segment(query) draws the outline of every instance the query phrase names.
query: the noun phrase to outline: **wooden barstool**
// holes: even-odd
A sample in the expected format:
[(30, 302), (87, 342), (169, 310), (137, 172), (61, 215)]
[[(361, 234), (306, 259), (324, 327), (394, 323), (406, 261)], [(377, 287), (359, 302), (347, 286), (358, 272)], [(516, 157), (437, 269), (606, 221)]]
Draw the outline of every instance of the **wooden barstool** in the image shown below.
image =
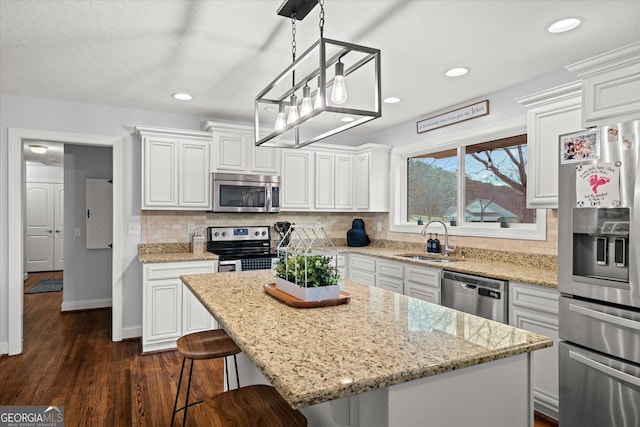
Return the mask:
[[(230, 389), (228, 367), (226, 361), (226, 357), (233, 356), (235, 366), (237, 387), (240, 387), (239, 382), (236, 355), (242, 351), (222, 328), (189, 334), (181, 337), (177, 341), (177, 350), (179, 354), (183, 356), (183, 360), (174, 405), (171, 424), (172, 426), (177, 412), (184, 411), (182, 425), (185, 426), (188, 408), (203, 401), (189, 403), (189, 398), (193, 367), (194, 360), (204, 360), (225, 357), (225, 370), (227, 381), (227, 389)], [(187, 358), (191, 362), (184, 406), (177, 408), (185, 364)]]
[(191, 420), (198, 426), (219, 427), (307, 427), (307, 421), (303, 414), (298, 410), (293, 409), (271, 385), (251, 385), (221, 393), (207, 399), (201, 404), (193, 408)]

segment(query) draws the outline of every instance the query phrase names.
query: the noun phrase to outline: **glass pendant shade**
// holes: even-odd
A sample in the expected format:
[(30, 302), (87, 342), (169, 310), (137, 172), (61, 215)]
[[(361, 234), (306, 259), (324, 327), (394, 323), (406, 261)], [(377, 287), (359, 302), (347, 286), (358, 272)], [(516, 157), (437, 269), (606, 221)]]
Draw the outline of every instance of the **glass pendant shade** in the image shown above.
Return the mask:
[(285, 106), (282, 102), (279, 106), (279, 112), (276, 119), (275, 126), (275, 131), (283, 129), (286, 125), (285, 108)]
[(287, 124), (294, 122), (299, 119), (299, 115), (297, 102), (297, 98), (295, 95), (291, 95), (289, 113), (287, 119)]
[(311, 88), (308, 86), (306, 84), (303, 88), (303, 97), (300, 109), (300, 116), (305, 116), (312, 112), (314, 108), (314, 107), (311, 100)]
[(335, 68), (335, 76), (333, 88), (331, 96), (331, 101), (337, 105), (341, 105), (345, 103), (347, 99), (347, 93), (345, 84), (344, 79), (344, 64), (341, 62), (337, 62)]

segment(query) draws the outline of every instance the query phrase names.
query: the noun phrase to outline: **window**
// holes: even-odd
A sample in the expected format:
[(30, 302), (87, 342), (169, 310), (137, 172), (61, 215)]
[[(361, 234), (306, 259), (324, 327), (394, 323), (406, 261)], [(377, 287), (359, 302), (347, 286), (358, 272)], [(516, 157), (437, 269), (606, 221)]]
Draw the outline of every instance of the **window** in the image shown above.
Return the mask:
[(411, 223), (421, 218), (425, 221), (435, 219), (454, 224), (499, 223), (504, 227), (519, 224), (535, 224), (535, 210), (526, 208), (526, 182), (527, 144), (526, 135), (515, 136), (408, 158), (407, 171), (407, 221)]
[[(420, 140), (395, 146), (391, 153), (390, 187), (391, 191), (390, 232), (420, 233), (429, 220), (439, 220), (445, 223), (449, 234), (455, 236), (546, 241), (546, 227), (547, 213), (545, 209), (526, 209), (527, 126), (525, 118), (519, 116), (457, 131), (421, 135)], [(441, 224), (436, 223), (429, 226), (429, 231), (441, 233), (445, 231)], [(417, 220), (422, 216), (423, 224), (419, 225)], [(432, 184), (438, 187), (435, 191)]]

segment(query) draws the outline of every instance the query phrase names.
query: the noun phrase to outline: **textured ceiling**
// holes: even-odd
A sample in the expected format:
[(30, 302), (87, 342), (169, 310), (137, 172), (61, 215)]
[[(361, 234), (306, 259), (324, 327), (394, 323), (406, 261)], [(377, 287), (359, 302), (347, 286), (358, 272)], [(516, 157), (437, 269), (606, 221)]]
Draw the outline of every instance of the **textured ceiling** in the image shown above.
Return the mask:
[[(4, 93), (195, 115), (210, 119), (251, 122), (255, 95), (291, 62), (291, 21), (275, 14), (281, 0), (235, 1), (98, 1), (0, 0), (0, 91)], [(541, 76), (562, 70), (568, 64), (640, 40), (640, 1), (368, 1), (326, 0), (325, 36), (381, 49), (383, 97), (398, 96), (402, 103), (383, 106), (383, 117), (352, 130), (356, 136), (372, 132)], [(318, 6), (297, 27), (298, 52), (305, 50), (318, 36)], [(556, 19), (568, 16), (584, 17), (585, 23), (572, 33), (550, 35), (544, 28)], [(463, 64), (472, 70), (464, 78), (452, 79), (443, 76), (444, 69)], [(195, 96), (191, 102), (176, 102), (169, 95), (182, 90)]]

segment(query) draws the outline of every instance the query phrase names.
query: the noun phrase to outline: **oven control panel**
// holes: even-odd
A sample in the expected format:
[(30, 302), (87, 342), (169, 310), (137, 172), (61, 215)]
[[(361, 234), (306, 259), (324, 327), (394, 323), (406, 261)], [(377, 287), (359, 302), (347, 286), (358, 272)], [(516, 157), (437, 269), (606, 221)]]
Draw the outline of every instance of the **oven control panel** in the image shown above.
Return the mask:
[(270, 240), (270, 226), (252, 226), (250, 227), (208, 227), (207, 232), (207, 237), (209, 242), (218, 241), (240, 241), (263, 240)]

